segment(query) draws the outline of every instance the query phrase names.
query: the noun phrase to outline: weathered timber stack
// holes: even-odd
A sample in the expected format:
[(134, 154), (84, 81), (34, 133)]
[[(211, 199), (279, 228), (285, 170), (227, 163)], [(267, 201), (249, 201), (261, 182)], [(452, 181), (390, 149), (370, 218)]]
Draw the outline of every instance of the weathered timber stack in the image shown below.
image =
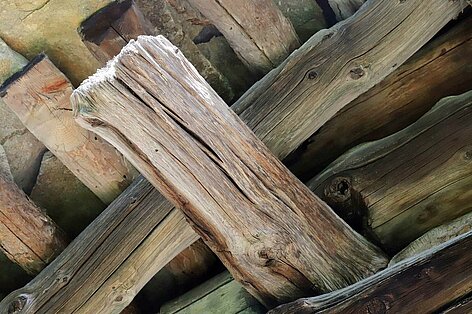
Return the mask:
[(472, 130), (472, 90), (459, 96), (444, 98), (430, 111), (416, 122), (403, 130), (380, 140), (364, 144), (354, 148), (335, 161), (319, 175), (309, 182), (308, 186), (337, 211), (340, 216), (361, 228), (365, 228), (367, 233), (380, 243), (383, 248), (390, 252), (396, 252), (431, 228), (454, 219), (470, 211), (472, 200), (472, 168), (471, 164)]

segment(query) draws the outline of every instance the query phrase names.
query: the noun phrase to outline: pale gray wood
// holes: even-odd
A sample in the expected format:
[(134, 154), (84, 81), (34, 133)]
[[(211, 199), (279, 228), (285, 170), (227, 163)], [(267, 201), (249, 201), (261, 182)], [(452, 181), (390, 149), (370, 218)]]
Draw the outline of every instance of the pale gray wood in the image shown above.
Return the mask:
[(333, 11), (334, 12), (337, 19), (339, 21), (343, 20), (353, 15), (366, 1), (367, 0), (328, 0), (328, 2)]
[(105, 68), (81, 84), (71, 98), (78, 123), (105, 138), (122, 152), (141, 173), (191, 220), (194, 228), (240, 283), (263, 303), (270, 306), (305, 294), (313, 289), (318, 292), (331, 291), (357, 281), (384, 267), (385, 258), (381, 252), (354, 232), (285, 168), (268, 150), (211, 88), (177, 48), (163, 37), (140, 36), (137, 41), (131, 43)]

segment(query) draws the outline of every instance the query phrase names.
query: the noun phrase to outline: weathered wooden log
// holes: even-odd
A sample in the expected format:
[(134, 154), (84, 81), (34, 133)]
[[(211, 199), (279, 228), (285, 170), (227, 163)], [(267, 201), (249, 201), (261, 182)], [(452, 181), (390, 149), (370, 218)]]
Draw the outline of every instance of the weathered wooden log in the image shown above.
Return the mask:
[[(40, 165), (41, 157), (46, 148), (28, 131), (16, 116), (0, 98), (0, 145), (2, 145), (5, 151), (15, 183), (27, 193), (31, 191)], [(0, 39), (0, 84), (28, 63), (28, 60), (14, 51)]]
[(120, 194), (132, 181), (137, 173), (131, 165), (110, 145), (94, 134), (83, 129), (74, 122), (69, 98), (73, 88), (69, 81), (52, 63), (44, 54), (40, 54), (19, 72), (6, 81), (0, 88), (0, 97), (19, 118), (30, 131), (95, 194), (107, 205)]
[(466, 297), (455, 302), (439, 312), (441, 314), (458, 314), (471, 313), (472, 311), (472, 295), (470, 295)]
[(406, 127), (418, 119), (443, 97), (461, 94), (469, 90), (472, 85), (472, 68), (469, 61), (472, 50), (472, 17), (468, 17), (453, 28), (442, 34), (423, 47), (412, 57), (376, 86), (360, 96), (340, 111), (297, 149), (285, 164), (303, 181), (307, 181), (324, 169), (327, 165), (349, 149), (363, 142), (376, 140), (392, 134)]
[(204, 313), (210, 310), (213, 313), (238, 314), (258, 314), (266, 313), (265, 308), (243, 288), (243, 286), (236, 282), (227, 271), (225, 271), (183, 295), (163, 305), (158, 313), (163, 314), (181, 314)]
[(353, 15), (366, 1), (367, 0), (328, 0), (328, 2), (334, 13), (338, 21), (341, 21)]
[(272, 0), (259, 0), (255, 1), (251, 0), (235, 1), (227, 0), (209, 1), (187, 0), (214, 24), (218, 29), (223, 34), (239, 57), (247, 66), (255, 72), (264, 74), (281, 63), (292, 51), (300, 46), (298, 37), (290, 21), (285, 17)]
[(250, 89), (233, 107), (241, 117), (280, 158), (284, 158), (313, 134), (338, 111), (379, 82), (410, 57), (448, 22), (459, 14), (466, 5), (466, 2), (434, 0), (426, 2), (421, 0), (402, 1), (370, 0), (355, 15), (326, 30), (320, 31), (295, 52), (281, 65), (272, 71)]
[(71, 98), (79, 124), (101, 135), (120, 150), (156, 188), (186, 214), (197, 232), (217, 255), (238, 281), (264, 304), (270, 306), (313, 292), (331, 291), (357, 281), (384, 267), (385, 259), (381, 252), (354, 232), (285, 168), (210, 87), (178, 49), (163, 37), (140, 36), (137, 41), (126, 46), (113, 62), (83, 83), (73, 94)]
[(168, 15), (173, 9), (166, 0), (149, 1), (143, 0), (137, 1), (144, 8), (152, 20), (147, 19), (133, 0), (121, 0), (112, 2), (83, 21), (79, 29), (79, 33), (85, 45), (97, 59), (103, 65), (114, 56), (132, 39), (136, 39), (138, 35), (157, 35), (162, 34), (169, 38), (174, 44), (180, 48), (206, 80), (213, 86), (224, 99), (229, 100), (234, 97), (234, 92), (227, 79), (220, 71), (211, 64), (188, 35), (183, 33), (183, 29), (177, 29), (179, 23), (184, 23), (183, 19), (173, 21), (179, 17)]
[(470, 293), (472, 289), (472, 241), (472, 230), (458, 237), (412, 258), (405, 260), (347, 288), (317, 297), (305, 298), (280, 306), (268, 313), (272, 314), (293, 313), (305, 314), (312, 313), (404, 313), (406, 308), (410, 313), (433, 313), (449, 303)]
[(386, 138), (357, 146), (332, 163), (326, 170), (309, 182), (308, 186), (336, 210), (340, 216), (350, 220), (352, 224), (365, 229), (388, 251), (394, 253), (401, 249), (425, 232), (436, 226), (454, 219), (471, 210), (472, 196), (472, 169), (471, 164), (472, 148), (472, 90), (459, 96), (447, 97), (443, 99), (425, 115), (412, 125)]
[[(394, 256), (389, 263), (389, 267), (407, 258), (411, 257), (441, 244), (462, 234), (471, 230), (472, 228), (472, 212), (451, 221), (430, 230), (414, 241), (412, 242), (405, 248)], [(467, 210), (472, 211), (472, 205)]]
[(40, 208), (36, 206), (14, 182), (11, 174), (6, 156), (2, 146), (0, 144), (0, 250), (11, 260), (19, 265), (30, 274), (35, 274), (40, 271), (63, 250), (67, 242), (64, 234), (59, 228)]

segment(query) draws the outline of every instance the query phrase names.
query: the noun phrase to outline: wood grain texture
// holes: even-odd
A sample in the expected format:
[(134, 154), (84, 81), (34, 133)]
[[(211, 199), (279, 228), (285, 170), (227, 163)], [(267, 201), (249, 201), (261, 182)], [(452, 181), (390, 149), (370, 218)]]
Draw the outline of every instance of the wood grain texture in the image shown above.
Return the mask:
[(469, 61), (472, 54), (472, 33), (468, 30), (472, 29), (472, 17), (468, 17), (448, 31), (442, 34), (424, 46), (407, 61), (377, 85), (357, 98), (342, 109), (297, 149), (286, 164), (303, 181), (307, 181), (324, 169), (329, 163), (354, 146), (367, 141), (377, 140), (394, 133), (406, 127), (415, 121), (432, 108), (435, 103), (445, 96), (462, 94), (472, 88), (472, 65)]
[(30, 274), (34, 274), (38, 273), (63, 250), (67, 243), (65, 235), (53, 221), (48, 217), (44, 211), (34, 204), (20, 188), (14, 183), (3, 147), (0, 144), (0, 250), (12, 261), (16, 263)]
[(337, 21), (341, 21), (353, 15), (366, 1), (367, 0), (328, 0), (328, 2), (330, 6), (335, 14)]
[(197, 287), (162, 306), (159, 312), (161, 314), (181, 314), (204, 313), (210, 310), (213, 313), (238, 314), (259, 314), (266, 313), (266, 309), (239, 284), (231, 276), (227, 271), (225, 271)]
[(13, 76), (0, 87), (0, 97), (19, 118), (28, 129), (78, 178), (107, 205), (120, 194), (132, 181), (137, 173), (134, 169), (122, 156), (117, 150), (94, 134), (83, 129), (74, 122), (69, 98), (72, 92), (73, 88), (69, 81), (52, 63), (45, 55), (41, 54), (27, 65), (24, 69)]
[(430, 230), (412, 242), (406, 247), (392, 258), (389, 263), (389, 267), (407, 258), (411, 257), (431, 248), (439, 245), (471, 230), (472, 228), (472, 212), (471, 212), (452, 221), (441, 225)]
[(244, 0), (240, 1), (222, 0), (201, 1), (197, 0), (187, 0), (214, 24), (225, 37), (239, 57), (247, 67), (255, 72), (264, 74), (281, 63), (292, 51), (300, 46), (300, 42), (296, 33), (290, 21), (284, 16), (275, 3), (271, 0)]
[(444, 314), (458, 314), (471, 313), (472, 311), (472, 295), (470, 295), (455, 302), (448, 306), (443, 310), (442, 310), (437, 313)]
[(75, 90), (71, 98), (79, 124), (104, 137), (124, 154), (156, 188), (186, 214), (195, 229), (240, 283), (268, 307), (314, 291), (331, 291), (357, 281), (385, 266), (385, 258), (381, 252), (354, 232), (285, 168), (210, 87), (178, 49), (163, 37), (142, 36), (123, 49), (119, 56)]
[(380, 140), (357, 146), (336, 160), (325, 170), (308, 183), (309, 187), (319, 195), (343, 217), (362, 228), (380, 242), (383, 248), (393, 253), (397, 252), (425, 232), (436, 226), (454, 219), (472, 210), (472, 168), (471, 164), (472, 148), (472, 90), (461, 95), (444, 98), (418, 121), (401, 131)]
[(412, 258), (405, 260), (347, 288), (324, 295), (316, 297), (300, 299), (294, 302), (283, 305), (269, 312), (270, 314), (297, 313), (301, 314), (310, 313), (405, 313), (407, 308), (407, 313), (433, 313), (457, 299), (467, 295), (472, 291), (472, 256), (470, 252), (472, 248), (472, 230), (462, 235)]
[(345, 106), (379, 82), (409, 58), (448, 22), (459, 14), (466, 5), (466, 2), (434, 0), (430, 1), (416, 0), (402, 1), (380, 0), (370, 0), (354, 15), (329, 29), (320, 31), (293, 53), (279, 66), (250, 88), (233, 107), (236, 112), (271, 150), (281, 158), (285, 157), (300, 145)]
[(0, 303), (0, 313), (6, 313), (14, 304), (19, 305), (18, 313), (118, 313), (129, 304), (135, 295), (157, 271), (169, 262), (172, 258), (199, 238), (188, 225), (180, 211), (172, 211), (172, 206), (143, 178), (139, 178), (95, 220), (46, 268), (26, 286), (13, 292)]

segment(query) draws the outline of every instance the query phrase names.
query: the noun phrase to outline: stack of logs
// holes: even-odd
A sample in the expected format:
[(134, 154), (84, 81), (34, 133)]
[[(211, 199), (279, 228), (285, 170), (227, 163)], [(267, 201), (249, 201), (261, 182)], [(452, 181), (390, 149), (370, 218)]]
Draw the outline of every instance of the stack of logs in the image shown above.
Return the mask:
[[(229, 107), (205, 79), (210, 80), (181, 43), (169, 42), (170, 31), (150, 22), (132, 0), (112, 2), (82, 22), (79, 31), (82, 41), (104, 67), (74, 90), (72, 83), (44, 53), (27, 62), (2, 42), (1, 59), (18, 63), (0, 88), (0, 98), (28, 130), (108, 207), (70, 244), (65, 234), (15, 183), (7, 156), (0, 145), (0, 247), (8, 258), (36, 277), (0, 301), (0, 313), (113, 313), (139, 311), (133, 299), (157, 273), (165, 271), (186, 284), (196, 284), (213, 275), (221, 260), (227, 270), (160, 308), (161, 313), (258, 313), (272, 308), (272, 313), (407, 312), (466, 312), (471, 309), (472, 277), (472, 230), (472, 70), (470, 59), (472, 52), (472, 18), (461, 1), (415, 0), (328, 1), (340, 23), (316, 33), (303, 44), (291, 23), (272, 0), (170, 1), (205, 16), (212, 25), (209, 30), (223, 35), (254, 78), (263, 77)], [(158, 284), (169, 286), (164, 277)]]

